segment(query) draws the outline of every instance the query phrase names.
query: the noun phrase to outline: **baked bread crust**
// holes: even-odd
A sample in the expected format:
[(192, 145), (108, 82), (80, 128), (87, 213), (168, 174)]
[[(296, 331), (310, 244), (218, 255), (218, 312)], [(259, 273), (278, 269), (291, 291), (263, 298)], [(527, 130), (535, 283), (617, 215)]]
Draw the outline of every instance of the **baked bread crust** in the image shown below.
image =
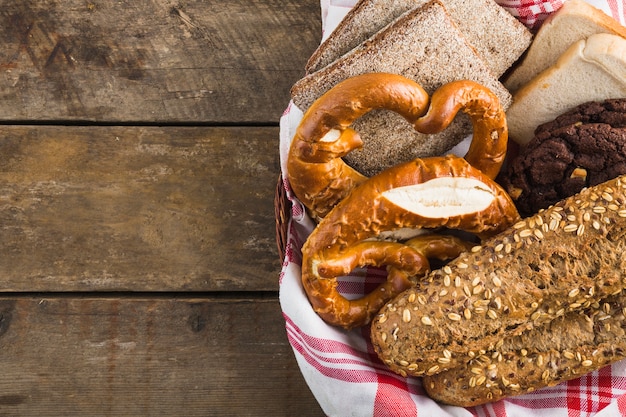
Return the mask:
[(465, 407), (470, 407), (525, 393), (573, 379), (622, 359), (626, 358), (626, 292), (622, 291), (578, 311), (570, 312), (544, 325), (518, 336), (506, 339), (473, 358), (467, 365), (424, 378), (424, 388), (430, 397), (442, 403)]
[[(442, 0), (455, 24), (460, 28), (468, 41), (489, 66), (496, 77), (500, 77), (515, 62), (530, 45), (532, 38), (532, 33), (512, 15), (492, 0)], [(312, 73), (331, 63), (376, 33), (404, 13), (424, 5), (428, 0), (360, 0), (346, 15), (331, 34), (323, 41), (310, 58), (306, 67), (307, 73)]]
[(505, 339), (518, 336), (573, 311), (578, 311), (622, 290), (626, 284), (626, 260), (622, 255), (626, 249), (626, 175), (590, 188), (522, 221), (467, 253), (461, 255), (443, 268), (432, 272), (427, 279), (401, 294), (383, 308), (372, 322), (371, 337), (375, 350), (385, 364), (401, 375), (425, 376), (464, 366), (479, 354)]

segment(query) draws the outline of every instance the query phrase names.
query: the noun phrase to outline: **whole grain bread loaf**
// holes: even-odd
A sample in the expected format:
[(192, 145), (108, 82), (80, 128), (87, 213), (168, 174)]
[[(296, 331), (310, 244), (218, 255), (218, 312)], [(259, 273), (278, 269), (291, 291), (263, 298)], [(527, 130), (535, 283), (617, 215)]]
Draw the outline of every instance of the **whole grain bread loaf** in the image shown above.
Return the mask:
[(463, 254), (441, 269), (432, 272), (427, 278), (386, 305), (372, 322), (371, 331), (372, 342), (380, 358), (393, 370), (402, 375), (425, 376), (464, 366), (477, 356), (506, 339), (518, 336), (571, 312), (578, 312), (622, 290), (626, 285), (626, 258), (622, 255), (626, 249), (626, 175), (585, 190), (519, 222), (504, 232)]
[[(532, 39), (532, 33), (507, 11), (492, 0), (442, 0), (453, 21), (498, 78), (507, 71), (528, 47)], [(312, 73), (331, 63), (363, 42), (404, 13), (425, 4), (428, 0), (359, 0), (334, 30), (320, 45), (310, 58), (306, 67), (307, 73)]]
[[(466, 40), (452, 20), (441, 2), (434, 0), (419, 8), (414, 9), (403, 15), (386, 28), (321, 70), (306, 76), (295, 84), (291, 90), (293, 102), (304, 111), (320, 96), (342, 80), (364, 73), (381, 72), (400, 74), (417, 82), (430, 94), (442, 85), (452, 81), (466, 79), (474, 81), (490, 89), (498, 97), (503, 108), (507, 109), (511, 102), (510, 94), (492, 73), (486, 64)], [(385, 110), (375, 110), (358, 119), (353, 126), (365, 142), (363, 148), (352, 152), (344, 158), (348, 163), (365, 175), (373, 175), (390, 166), (416, 158), (443, 154), (455, 146), (471, 133), (471, 123), (463, 113), (442, 133), (431, 135), (415, 132), (411, 125), (398, 114)]]
[(522, 394), (570, 380), (622, 359), (626, 358), (626, 291), (622, 291), (580, 310), (566, 313), (543, 326), (535, 328), (518, 336), (501, 340), (473, 358), (466, 365), (423, 378), (424, 388), (430, 397), (440, 402), (452, 405), (468, 407)]

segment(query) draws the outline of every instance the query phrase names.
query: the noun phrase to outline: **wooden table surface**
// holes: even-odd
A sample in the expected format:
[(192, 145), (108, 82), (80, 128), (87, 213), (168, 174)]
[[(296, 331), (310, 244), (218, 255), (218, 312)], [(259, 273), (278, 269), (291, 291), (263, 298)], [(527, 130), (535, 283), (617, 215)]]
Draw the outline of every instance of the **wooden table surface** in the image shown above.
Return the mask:
[(279, 171), (278, 148), (278, 120), (288, 102), (290, 86), (302, 75), (305, 62), (319, 43), (321, 32), (319, 0), (114, 0), (25, 0), (0, 2), (0, 283), (0, 416), (319, 416), (324, 415), (302, 378), (287, 340), (278, 299), (279, 259), (275, 244), (274, 191)]

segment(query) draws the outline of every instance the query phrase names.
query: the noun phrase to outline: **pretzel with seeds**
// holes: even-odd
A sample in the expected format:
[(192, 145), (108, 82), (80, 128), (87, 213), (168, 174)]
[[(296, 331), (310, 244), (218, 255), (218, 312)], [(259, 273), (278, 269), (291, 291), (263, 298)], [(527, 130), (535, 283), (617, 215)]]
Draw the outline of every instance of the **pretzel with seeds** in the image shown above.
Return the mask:
[(287, 159), (287, 177), (295, 195), (307, 208), (314, 219), (322, 218), (355, 187), (364, 182), (368, 178), (346, 164), (341, 158), (353, 150), (362, 146), (362, 141), (358, 133), (349, 127), (354, 121), (371, 110), (381, 108), (397, 112), (422, 133), (436, 133), (446, 128), (460, 110), (468, 114), (473, 124), (473, 139), (466, 158), (474, 167), (485, 172), (492, 180), (497, 175), (506, 154), (508, 134), (504, 112), (497, 97), (484, 86), (468, 80), (457, 81), (444, 85), (434, 93), (430, 105), (428, 95), (420, 85), (411, 80), (399, 75), (384, 73), (367, 73), (347, 79), (336, 85), (312, 104), (303, 117), (293, 139)]
[[(427, 274), (430, 269), (429, 258), (451, 259), (468, 249), (468, 244), (457, 238), (439, 235), (421, 236), (405, 243), (371, 240), (385, 232), (405, 228), (431, 230), (446, 228), (462, 230), (483, 237), (499, 232), (519, 218), (517, 211), (510, 198), (496, 183), (461, 157), (451, 156), (419, 159), (392, 167), (364, 182), (341, 201), (321, 220), (303, 246), (302, 283), (314, 310), (328, 323), (349, 329), (367, 324), (384, 304), (399, 293), (414, 285), (416, 279)], [(359, 299), (348, 300), (337, 291), (337, 277), (348, 274), (356, 268), (364, 266), (387, 266), (388, 279), (372, 292)]]

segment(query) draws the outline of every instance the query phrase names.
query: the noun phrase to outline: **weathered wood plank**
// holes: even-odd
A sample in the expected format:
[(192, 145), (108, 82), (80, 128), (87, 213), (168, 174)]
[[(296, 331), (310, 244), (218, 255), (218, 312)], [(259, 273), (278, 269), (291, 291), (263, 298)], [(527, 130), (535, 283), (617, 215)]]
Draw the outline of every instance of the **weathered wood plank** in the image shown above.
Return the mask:
[(276, 249), (274, 218), (274, 192), (279, 170), (277, 142), (278, 128), (132, 127), (0, 126), (0, 291), (239, 291), (276, 290), (280, 265)]
[(62, 297), (40, 298), (2, 296), (0, 302), (0, 415), (81, 416), (322, 416), (321, 410), (304, 382), (287, 341), (280, 309), (275, 299), (202, 299), (70, 298)]
[(117, 122), (142, 122), (261, 123), (276, 122), (288, 102), (290, 86), (303, 74), (304, 64), (319, 42), (321, 34), (319, 0), (229, 0), (219, 1), (126, 0), (122, 1), (40, 0), (0, 1), (0, 120), (83, 120)]

